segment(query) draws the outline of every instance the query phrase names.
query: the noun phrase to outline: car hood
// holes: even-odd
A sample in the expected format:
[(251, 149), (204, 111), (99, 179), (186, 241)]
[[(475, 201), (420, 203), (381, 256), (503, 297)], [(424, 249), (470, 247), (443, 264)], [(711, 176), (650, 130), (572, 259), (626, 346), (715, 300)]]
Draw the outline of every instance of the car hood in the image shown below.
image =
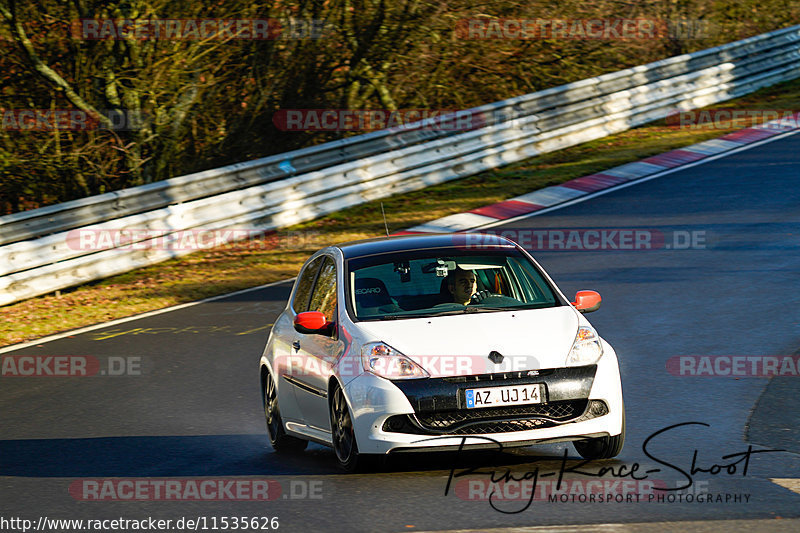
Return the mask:
[[(563, 367), (576, 335), (579, 319), (576, 311), (567, 305), (551, 308), (532, 310), (488, 312), (435, 317), (367, 322), (359, 322), (358, 326), (370, 340), (384, 342), (417, 362), (433, 377), (467, 375)], [(488, 357), (493, 352), (499, 352), (503, 360), (494, 353), (494, 361)]]

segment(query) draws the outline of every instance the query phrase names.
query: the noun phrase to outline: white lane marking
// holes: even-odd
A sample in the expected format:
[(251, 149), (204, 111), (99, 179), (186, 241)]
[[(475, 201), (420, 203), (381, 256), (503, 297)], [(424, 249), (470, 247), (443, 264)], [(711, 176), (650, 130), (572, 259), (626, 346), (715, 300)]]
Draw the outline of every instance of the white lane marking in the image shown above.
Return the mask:
[(415, 231), (436, 233), (458, 231), (478, 226), (496, 220), (496, 218), (467, 212), (447, 216), (421, 225), (410, 228), (406, 231)]
[(725, 157), (743, 151), (800, 133), (800, 129), (798, 129), (755, 142), (693, 162), (661, 172), (607, 188), (563, 203), (525, 214), (473, 228), (473, 230), (486, 229), (526, 219), (580, 203), (599, 196), (665, 176), (683, 170)]
[(511, 198), (511, 200), (521, 201), (542, 206), (551, 206), (570, 199), (582, 196), (586, 192), (561, 185), (551, 186), (528, 193), (517, 197)]
[(0, 348), (0, 354), (2, 354), (81, 334), (137, 320), (175, 311), (218, 300), (232, 297), (292, 281), (296, 278), (291, 278), (266, 284), (216, 296), (193, 302), (186, 303), (114, 320), (64, 332), (47, 336), (37, 339)]
[[(690, 163), (652, 175), (621, 184), (534, 212), (476, 227), (471, 229), (482, 229), (513, 222), (566, 207), (624, 188), (635, 185), (714, 160), (799, 133), (799, 129), (774, 136)], [(243, 290), (220, 295), (195, 302), (187, 303), (116, 320), (48, 336), (35, 340), (0, 348), (0, 354), (2, 354), (88, 332), (164, 313), (175, 311), (196, 305), (230, 297), (291, 281), (296, 278), (291, 278)]]
[(616, 177), (631, 179), (635, 179), (668, 169), (669, 167), (662, 165), (655, 164), (642, 161), (639, 161), (625, 164), (600, 172), (605, 175), (618, 176)]
[(682, 148), (676, 149), (679, 150), (707, 154), (716, 154), (741, 147), (744, 144), (742, 143), (720, 139), (712, 139)]
[(794, 492), (800, 494), (800, 478), (770, 478), (770, 481)]

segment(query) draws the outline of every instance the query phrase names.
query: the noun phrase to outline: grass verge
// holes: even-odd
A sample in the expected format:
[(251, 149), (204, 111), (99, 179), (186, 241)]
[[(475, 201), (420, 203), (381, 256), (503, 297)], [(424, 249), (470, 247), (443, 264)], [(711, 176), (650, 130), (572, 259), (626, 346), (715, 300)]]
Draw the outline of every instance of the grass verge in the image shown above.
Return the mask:
[[(379, 201), (374, 201), (282, 230), (260, 242), (230, 244), (64, 291), (58, 295), (46, 295), (3, 307), (0, 325), (0, 347), (60, 332), (293, 277), (309, 254), (327, 244), (384, 235)], [(510, 166), (413, 192), (383, 199), (390, 231), (397, 231), (441, 217), (465, 211), (616, 166), (723, 135), (735, 129), (677, 129), (658, 121), (635, 129), (588, 143), (526, 160)], [(758, 91), (714, 108), (800, 110), (800, 79)]]

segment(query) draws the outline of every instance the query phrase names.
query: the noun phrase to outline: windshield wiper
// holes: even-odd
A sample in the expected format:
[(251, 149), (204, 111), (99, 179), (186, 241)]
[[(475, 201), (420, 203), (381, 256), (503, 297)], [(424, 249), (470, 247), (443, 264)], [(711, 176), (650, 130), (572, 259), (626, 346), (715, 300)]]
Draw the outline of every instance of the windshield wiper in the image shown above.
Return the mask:
[(448, 309), (440, 311), (428, 312), (416, 314), (386, 315), (371, 317), (366, 317), (360, 320), (392, 320), (405, 319), (424, 318), (440, 316), (445, 316), (486, 312), (509, 311), (515, 311), (540, 308), (540, 304), (524, 304), (519, 306), (467, 306), (457, 309)]
[(429, 314), (428, 316), (436, 316), (451, 315), (466, 314), (484, 312), (511, 311), (518, 311), (520, 310), (535, 309), (539, 306), (535, 304), (526, 304), (528, 305), (516, 306), (467, 306), (463, 309), (449, 310)]
[(462, 314), (466, 313), (468, 308), (465, 307), (464, 309), (450, 309), (439, 311), (429, 312), (423, 313), (425, 314), (412, 315), (412, 317), (416, 318), (433, 317), (438, 316), (455, 315)]
[(461, 309), (449, 309), (436, 312), (427, 313), (419, 316), (431, 317), (438, 316), (443, 316), (465, 314), (479, 312), (483, 309), (490, 310), (504, 310), (508, 308), (482, 308), (471, 306), (466, 306)]

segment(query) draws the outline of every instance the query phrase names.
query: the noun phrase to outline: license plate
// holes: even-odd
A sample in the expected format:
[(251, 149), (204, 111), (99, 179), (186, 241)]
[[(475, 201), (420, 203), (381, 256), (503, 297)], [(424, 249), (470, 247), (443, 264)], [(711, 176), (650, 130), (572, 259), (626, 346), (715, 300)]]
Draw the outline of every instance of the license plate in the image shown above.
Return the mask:
[(513, 405), (536, 404), (542, 402), (542, 393), (540, 384), (532, 384), (530, 385), (524, 385), (497, 387), (470, 389), (466, 389), (466, 408), (472, 408), (492, 407)]

